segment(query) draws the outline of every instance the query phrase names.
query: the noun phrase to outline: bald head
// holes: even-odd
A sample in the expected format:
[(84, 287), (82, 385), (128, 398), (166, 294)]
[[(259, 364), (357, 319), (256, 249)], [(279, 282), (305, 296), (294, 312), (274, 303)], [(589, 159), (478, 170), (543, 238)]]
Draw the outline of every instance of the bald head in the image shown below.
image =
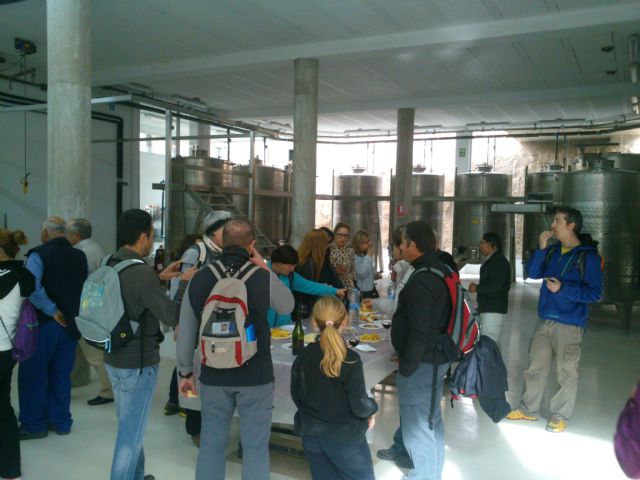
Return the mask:
[(251, 222), (243, 219), (233, 219), (228, 221), (224, 224), (222, 237), (223, 247), (232, 246), (238, 246), (250, 251), (255, 238), (254, 228)]
[(58, 216), (51, 216), (46, 218), (42, 224), (41, 233), (41, 239), (44, 243), (52, 239), (61, 237), (65, 236), (66, 231), (65, 224), (65, 220)]

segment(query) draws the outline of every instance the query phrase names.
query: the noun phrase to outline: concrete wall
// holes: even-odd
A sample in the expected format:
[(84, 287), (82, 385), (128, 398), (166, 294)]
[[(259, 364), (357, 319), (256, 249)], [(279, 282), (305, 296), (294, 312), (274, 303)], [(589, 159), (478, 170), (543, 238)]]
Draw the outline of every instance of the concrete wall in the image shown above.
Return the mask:
[[(30, 243), (21, 249), (21, 254), (39, 243), (40, 224), (47, 214), (46, 176), (47, 172), (47, 118), (44, 113), (26, 112), (26, 131), (24, 112), (0, 114), (0, 225), (7, 228), (24, 230)], [(90, 202), (90, 217), (94, 230), (94, 238), (106, 252), (113, 251), (116, 246), (116, 190), (117, 186), (116, 155), (117, 143), (92, 143)], [(124, 143), (123, 209), (138, 207), (139, 199), (139, 147), (137, 143)], [(117, 105), (94, 106), (93, 111), (120, 117), (124, 120), (124, 137), (138, 137), (139, 114), (137, 110)], [(38, 89), (15, 84), (11, 85), (5, 80), (0, 80), (0, 92), (46, 101), (46, 93)], [(117, 124), (94, 119), (91, 125), (92, 139), (115, 139), (117, 135)], [(20, 182), (25, 170), (25, 157), (27, 171), (31, 172), (28, 192), (24, 194)], [(103, 92), (94, 92), (94, 97), (109, 95)]]

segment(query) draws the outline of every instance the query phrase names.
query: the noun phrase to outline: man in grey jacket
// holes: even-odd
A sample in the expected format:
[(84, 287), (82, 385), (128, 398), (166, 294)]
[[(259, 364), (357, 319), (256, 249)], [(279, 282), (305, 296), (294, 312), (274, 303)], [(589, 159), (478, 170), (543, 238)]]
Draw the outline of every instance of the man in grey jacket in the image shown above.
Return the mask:
[[(86, 385), (90, 383), (90, 366), (96, 370), (100, 384), (100, 390), (97, 396), (87, 401), (88, 405), (93, 406), (107, 404), (113, 402), (113, 391), (104, 364), (104, 357), (101, 351), (87, 344), (84, 339), (80, 338), (76, 352), (75, 364), (71, 376), (72, 388)], [(73, 218), (66, 223), (66, 238), (74, 247), (82, 251), (87, 258), (88, 270), (89, 275), (99, 268), (104, 255), (100, 246), (92, 238), (92, 226), (88, 220), (81, 218)]]
[[(118, 431), (111, 471), (110, 480), (132, 480), (141, 478), (144, 471), (144, 460), (143, 439), (151, 401), (157, 380), (158, 366), (160, 360), (159, 345), (163, 337), (159, 326), (160, 322), (169, 326), (175, 326), (175, 305), (166, 295), (158, 279), (167, 280), (180, 275), (178, 262), (174, 262), (157, 276), (152, 267), (144, 263), (131, 266), (120, 273), (121, 292), (126, 315), (132, 323), (136, 334), (130, 342), (117, 349), (105, 354), (105, 365), (114, 390), (118, 423)], [(109, 260), (110, 265), (129, 259), (143, 260), (152, 250), (154, 233), (151, 216), (145, 211), (134, 209), (124, 212), (118, 220), (117, 231), (119, 249)], [(145, 475), (144, 480), (154, 480), (153, 475)], [(192, 270), (185, 275), (193, 275)]]
[[(217, 280), (209, 268), (202, 268), (189, 284), (180, 310), (180, 331), (177, 343), (177, 355), (181, 393), (186, 396), (189, 391), (199, 393), (202, 404), (202, 423), (201, 446), (196, 468), (196, 480), (225, 480), (225, 454), (231, 421), (236, 407), (240, 418), (240, 433), (243, 450), (242, 479), (267, 480), (269, 476), (269, 444), (274, 387), (274, 375), (270, 349), (270, 332), (266, 317), (268, 308), (280, 296), (270, 291), (273, 285), (284, 285), (276, 278), (272, 284), (271, 275), (255, 248), (255, 236), (252, 224), (243, 219), (226, 221), (223, 231), (223, 249), (220, 261), (229, 273), (236, 272), (250, 261), (264, 268), (251, 275), (246, 282), (248, 315), (246, 320), (255, 327), (258, 353), (240, 367), (224, 369), (211, 368), (203, 365), (199, 378), (201, 385), (197, 390), (193, 370), (193, 361), (203, 308)], [(289, 312), (293, 306), (293, 298), (289, 290)]]

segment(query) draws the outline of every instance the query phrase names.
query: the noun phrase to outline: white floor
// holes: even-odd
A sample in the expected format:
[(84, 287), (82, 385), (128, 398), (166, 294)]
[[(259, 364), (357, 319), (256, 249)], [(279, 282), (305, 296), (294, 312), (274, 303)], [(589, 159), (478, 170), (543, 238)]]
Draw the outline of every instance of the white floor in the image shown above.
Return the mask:
[[(454, 410), (443, 400), (446, 434), (446, 462), (443, 479), (517, 480), (538, 479), (601, 479), (612, 480), (626, 478), (617, 466), (612, 447), (612, 438), (618, 414), (640, 375), (640, 324), (637, 310), (630, 335), (622, 333), (613, 309), (606, 307), (594, 310), (590, 326), (584, 338), (577, 405), (567, 431), (561, 434), (546, 433), (543, 421), (528, 423), (503, 421), (495, 426), (471, 400), (456, 403)], [(22, 442), (23, 480), (79, 480), (108, 479), (116, 426), (113, 404), (89, 408), (85, 401), (97, 393), (97, 380), (89, 386), (73, 390), (72, 397), (73, 429), (71, 435), (60, 437), (54, 434), (45, 439)], [(146, 470), (160, 480), (192, 479), (198, 451), (184, 431), (183, 420), (177, 416), (163, 417), (162, 407), (166, 399), (172, 364), (171, 359), (164, 359), (145, 438)], [(509, 399), (512, 404), (518, 402), (522, 385), (522, 371), (527, 365), (527, 349), (536, 321), (537, 285), (517, 283), (512, 291), (509, 319), (501, 340), (511, 387)], [(371, 446), (378, 480), (398, 480), (403, 474), (393, 463), (375, 459), (375, 450), (388, 447), (398, 420), (397, 397), (392, 387), (375, 393), (380, 406)], [(274, 453), (272, 457), (271, 479), (309, 479), (308, 467), (303, 460)], [(237, 424), (234, 424), (227, 463), (227, 479), (240, 479), (240, 466), (235, 455), (238, 439)], [(16, 387), (13, 404), (17, 406)]]

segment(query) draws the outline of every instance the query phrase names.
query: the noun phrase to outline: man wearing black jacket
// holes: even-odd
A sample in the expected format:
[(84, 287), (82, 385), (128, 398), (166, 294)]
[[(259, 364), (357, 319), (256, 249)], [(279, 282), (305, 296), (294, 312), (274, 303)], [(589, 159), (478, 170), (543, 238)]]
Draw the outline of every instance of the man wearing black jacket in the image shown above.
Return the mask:
[(410, 262), (415, 271), (401, 291), (391, 330), (392, 343), (399, 357), (399, 373), (396, 380), (399, 394), (401, 428), (404, 444), (414, 466), (406, 478), (440, 480), (444, 461), (444, 427), (441, 416), (440, 407), (444, 377), (450, 363), (436, 346), (439, 337), (445, 334), (452, 307), (450, 295), (447, 286), (440, 277), (427, 271), (432, 268), (445, 272), (446, 268), (438, 258), (433, 230), (425, 222), (415, 221), (406, 225), (400, 247), (402, 258)]
[(479, 284), (471, 283), (468, 292), (477, 293), (478, 309), (480, 316), (480, 327), (482, 334), (491, 337), (499, 346), (499, 340), (504, 320), (504, 316), (508, 309), (508, 297), (511, 284), (511, 270), (509, 262), (502, 253), (502, 241), (497, 233), (488, 232), (484, 233), (479, 245), (481, 254), (486, 258), (481, 267)]

